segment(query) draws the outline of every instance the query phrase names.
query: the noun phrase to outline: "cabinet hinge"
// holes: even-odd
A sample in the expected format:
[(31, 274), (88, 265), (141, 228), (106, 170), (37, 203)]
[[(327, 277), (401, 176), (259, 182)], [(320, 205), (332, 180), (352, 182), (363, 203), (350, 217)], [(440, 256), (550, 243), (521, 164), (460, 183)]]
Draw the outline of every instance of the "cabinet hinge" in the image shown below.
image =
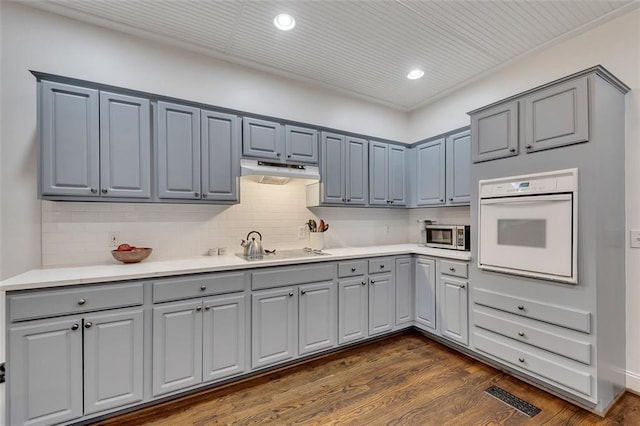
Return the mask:
[(5, 363), (3, 362), (1, 363), (0, 364), (0, 383), (5, 383), (5, 372), (6, 374)]

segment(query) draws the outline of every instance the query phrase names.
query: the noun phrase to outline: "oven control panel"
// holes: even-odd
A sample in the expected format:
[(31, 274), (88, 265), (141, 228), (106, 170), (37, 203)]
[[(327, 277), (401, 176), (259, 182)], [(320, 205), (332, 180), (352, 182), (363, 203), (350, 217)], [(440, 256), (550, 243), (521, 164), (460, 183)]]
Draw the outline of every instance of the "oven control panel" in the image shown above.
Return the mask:
[(513, 177), (509, 179), (498, 179), (484, 180), (480, 181), (480, 198), (487, 198), (550, 193), (573, 192), (577, 184), (575, 175), (571, 174), (550, 176), (547, 174), (522, 176), (523, 179), (516, 179), (519, 177)]

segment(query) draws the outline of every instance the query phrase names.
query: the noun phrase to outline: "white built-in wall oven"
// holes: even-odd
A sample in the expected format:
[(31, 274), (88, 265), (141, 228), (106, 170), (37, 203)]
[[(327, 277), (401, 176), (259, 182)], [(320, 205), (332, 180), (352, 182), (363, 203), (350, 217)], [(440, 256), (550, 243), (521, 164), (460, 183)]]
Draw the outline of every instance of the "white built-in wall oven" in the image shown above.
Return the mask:
[(577, 169), (565, 170), (485, 180), (479, 180), (479, 230), (478, 265), (480, 269), (575, 284), (577, 283), (577, 244), (578, 238), (577, 215)]

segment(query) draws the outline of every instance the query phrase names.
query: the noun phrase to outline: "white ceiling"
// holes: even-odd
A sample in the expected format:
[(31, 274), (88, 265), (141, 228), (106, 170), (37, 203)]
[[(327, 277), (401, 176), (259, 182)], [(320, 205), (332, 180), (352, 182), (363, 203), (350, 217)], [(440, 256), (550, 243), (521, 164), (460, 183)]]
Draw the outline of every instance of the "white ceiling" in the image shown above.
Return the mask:
[[(40, 0), (27, 3), (66, 15), (190, 48), (218, 57), (338, 90), (404, 111), (415, 109), (467, 82), (518, 58), (627, 10), (634, 0), (438, 1), (383, 0), (373, 1), (301, 1), (241, 0), (222, 1), (148, 0)], [(292, 31), (282, 33), (273, 26), (273, 17), (282, 11), (292, 14), (298, 23)], [(405, 76), (413, 66), (423, 68), (426, 76), (413, 82)]]

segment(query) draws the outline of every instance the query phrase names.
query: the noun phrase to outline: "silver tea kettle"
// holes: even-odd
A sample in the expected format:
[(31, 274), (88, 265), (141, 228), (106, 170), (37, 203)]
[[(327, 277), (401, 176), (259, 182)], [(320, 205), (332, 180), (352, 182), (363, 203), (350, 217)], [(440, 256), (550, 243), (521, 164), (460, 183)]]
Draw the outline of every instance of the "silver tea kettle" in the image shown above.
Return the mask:
[[(262, 258), (264, 253), (262, 245), (262, 235), (257, 231), (250, 231), (246, 238), (246, 241), (243, 239), (241, 245), (244, 249), (244, 256), (251, 259), (257, 259)], [(258, 240), (254, 237), (251, 238), (251, 241), (249, 241), (249, 237), (254, 233), (258, 235), (260, 239)]]

